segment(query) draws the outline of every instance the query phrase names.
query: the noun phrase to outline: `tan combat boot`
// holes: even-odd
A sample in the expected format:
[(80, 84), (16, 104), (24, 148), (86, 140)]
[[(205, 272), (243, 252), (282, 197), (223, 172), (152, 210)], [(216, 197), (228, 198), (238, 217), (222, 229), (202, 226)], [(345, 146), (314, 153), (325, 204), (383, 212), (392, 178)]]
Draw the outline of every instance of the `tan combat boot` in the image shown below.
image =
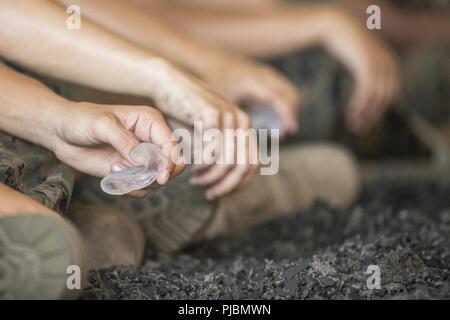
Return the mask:
[(69, 222), (59, 217), (46, 214), (21, 214), (0, 216), (0, 299), (41, 299), (45, 300), (68, 299), (75, 299), (81, 294), (87, 271), (84, 267), (85, 263), (82, 241), (75, 227)]
[(197, 242), (251, 227), (286, 214), (296, 214), (320, 200), (335, 208), (344, 208), (351, 205), (359, 194), (360, 188), (359, 168), (349, 152), (337, 146), (313, 145), (283, 149), (280, 155), (280, 172), (273, 176), (257, 176), (249, 187), (235, 194), (211, 203), (205, 199), (203, 190), (192, 187), (189, 183), (189, 171), (173, 180), (165, 187), (155, 191), (146, 199), (131, 199), (124, 197), (114, 197), (103, 194), (99, 187), (99, 181), (88, 178), (81, 182), (83, 187), (77, 197), (84, 203), (102, 203), (126, 212), (135, 214), (144, 231), (147, 242), (153, 248), (163, 251), (177, 251)]
[(78, 202), (76, 202), (71, 205), (68, 216), (78, 228), (83, 238), (87, 254), (87, 266), (88, 270), (92, 270), (119, 265), (128, 265), (138, 267), (141, 263), (144, 254), (145, 244), (144, 236), (142, 230), (134, 216), (125, 212), (116, 209), (110, 206), (100, 205), (83, 205)]
[(79, 188), (75, 188), (75, 196), (78, 202), (85, 204), (110, 208), (131, 214), (137, 219), (144, 233), (146, 242), (150, 247), (162, 251), (177, 251), (192, 243), (194, 238), (204, 230), (215, 215), (217, 204), (206, 200), (204, 196), (204, 190), (193, 188), (189, 185), (189, 173), (185, 171), (183, 175), (169, 182), (167, 186), (151, 192), (150, 196), (145, 199), (135, 199), (127, 197), (117, 197), (108, 195), (102, 192), (99, 179), (85, 176), (78, 183)]
[(306, 146), (285, 148), (280, 153), (280, 169), (278, 174), (271, 176), (263, 176), (257, 175), (249, 186), (241, 192), (231, 195), (220, 200), (217, 209), (214, 219), (204, 231), (202, 239), (208, 239), (223, 235), (231, 234), (242, 231), (281, 216), (287, 215), (298, 214), (312, 205), (317, 201), (321, 201), (336, 209), (343, 209), (352, 205), (359, 194), (361, 187), (361, 178), (357, 163), (348, 151), (341, 147), (330, 145), (304, 145)]

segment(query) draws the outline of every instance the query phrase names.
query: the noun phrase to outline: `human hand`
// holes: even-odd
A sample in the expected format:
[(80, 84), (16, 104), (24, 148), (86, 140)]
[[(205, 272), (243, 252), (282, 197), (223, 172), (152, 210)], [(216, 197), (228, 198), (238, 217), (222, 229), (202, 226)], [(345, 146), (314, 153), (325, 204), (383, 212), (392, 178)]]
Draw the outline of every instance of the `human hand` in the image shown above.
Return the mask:
[[(174, 163), (172, 155), (177, 153), (177, 144), (170, 129), (161, 113), (155, 109), (150, 107), (100, 105), (88, 103), (72, 103), (53, 112), (50, 122), (54, 133), (51, 144), (58, 159), (72, 167), (84, 173), (96, 176), (103, 177), (110, 173), (114, 166), (121, 164), (125, 166), (133, 166), (133, 162), (130, 157), (132, 150), (144, 141), (157, 145), (167, 157), (169, 163), (168, 168), (157, 176), (156, 184), (160, 186), (164, 185), (173, 177), (181, 173), (184, 168), (184, 162)], [(129, 195), (136, 197), (146, 197), (150, 190), (146, 189), (133, 192)]]
[(327, 48), (349, 69), (353, 76), (355, 85), (351, 99), (346, 111), (346, 119), (347, 125), (351, 131), (363, 135), (369, 132), (379, 121), (399, 96), (400, 86), (396, 60), (395, 56), (388, 46), (380, 39), (366, 30), (349, 16), (337, 14), (333, 19), (336, 24), (329, 33), (326, 43)]
[(230, 152), (235, 155), (244, 155), (246, 163), (232, 163), (222, 164), (218, 160), (211, 165), (203, 164), (194, 166), (191, 181), (192, 186), (206, 187), (206, 197), (211, 200), (233, 192), (247, 185), (251, 180), (258, 166), (258, 162), (249, 161), (253, 159), (258, 159), (258, 149), (256, 139), (250, 139), (244, 150), (237, 150), (238, 146), (235, 139), (226, 139), (225, 130), (233, 130), (234, 134), (239, 129), (245, 131), (251, 128), (251, 124), (248, 115), (244, 112), (211, 89), (207, 84), (193, 76), (183, 72), (169, 64), (165, 64), (162, 79), (153, 90), (152, 96), (158, 108), (181, 122), (193, 127), (198, 122), (202, 124), (203, 129), (219, 129), (225, 138), (214, 142), (216, 151), (215, 158), (219, 160), (225, 157), (224, 151)]
[(298, 129), (299, 98), (299, 94), (296, 88), (280, 73), (271, 67), (238, 57), (229, 57), (218, 61), (210, 66), (205, 80), (214, 88), (223, 94), (234, 103), (247, 106), (256, 111), (260, 108), (271, 107), (276, 115), (279, 117), (284, 126), (285, 132), (289, 134), (295, 133)]

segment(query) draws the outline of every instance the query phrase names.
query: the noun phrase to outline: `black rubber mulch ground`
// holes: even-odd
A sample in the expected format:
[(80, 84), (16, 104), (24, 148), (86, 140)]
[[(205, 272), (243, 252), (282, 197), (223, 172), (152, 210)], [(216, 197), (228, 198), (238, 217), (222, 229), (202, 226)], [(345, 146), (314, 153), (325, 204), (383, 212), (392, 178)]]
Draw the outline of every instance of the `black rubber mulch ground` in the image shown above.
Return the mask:
[[(360, 203), (347, 212), (335, 212), (319, 204), (304, 214), (270, 223), (257, 228), (240, 239), (220, 239), (171, 257), (149, 253), (145, 266), (139, 270), (127, 267), (120, 267), (91, 273), (90, 286), (84, 295), (84, 299), (294, 299), (315, 299), (450, 298), (450, 187), (431, 185), (414, 186), (388, 182), (384, 182), (366, 187)], [(366, 283), (368, 277), (365, 273), (369, 265), (379, 265), (381, 272), (381, 290), (369, 290)]]

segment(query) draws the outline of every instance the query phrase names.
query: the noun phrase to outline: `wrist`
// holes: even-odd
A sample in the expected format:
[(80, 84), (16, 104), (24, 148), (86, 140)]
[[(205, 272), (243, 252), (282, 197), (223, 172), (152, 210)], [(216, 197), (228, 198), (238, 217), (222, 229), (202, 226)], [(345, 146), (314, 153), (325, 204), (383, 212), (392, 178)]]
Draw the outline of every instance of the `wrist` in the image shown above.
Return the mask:
[(66, 126), (66, 122), (69, 117), (68, 113), (70, 109), (75, 107), (76, 103), (62, 99), (60, 99), (57, 103), (51, 104), (44, 108), (38, 121), (42, 124), (38, 127), (41, 127), (40, 132), (36, 136), (38, 140), (38, 144), (55, 153), (57, 143), (60, 139), (62, 133), (62, 129)]
[(234, 72), (235, 66), (241, 64), (241, 60), (231, 56), (221, 56), (214, 59), (210, 59), (206, 64), (205, 62), (205, 67), (201, 75), (205, 81), (213, 86), (217, 85), (217, 82), (222, 82), (229, 74)]
[(356, 30), (359, 26), (357, 26), (356, 21), (346, 12), (340, 8), (332, 6), (328, 6), (321, 14), (321, 19), (323, 27), (319, 29), (320, 34), (319, 37), (321, 44), (326, 48), (334, 52), (336, 46), (342, 45), (342, 39), (345, 39), (352, 30)]
[(206, 80), (217, 77), (219, 73), (225, 72), (230, 69), (237, 64), (240, 64), (241, 60), (243, 60), (241, 57), (236, 55), (227, 53), (223, 53), (211, 50), (214, 51), (207, 54), (207, 58), (202, 61), (197, 68), (196, 73), (204, 79)]

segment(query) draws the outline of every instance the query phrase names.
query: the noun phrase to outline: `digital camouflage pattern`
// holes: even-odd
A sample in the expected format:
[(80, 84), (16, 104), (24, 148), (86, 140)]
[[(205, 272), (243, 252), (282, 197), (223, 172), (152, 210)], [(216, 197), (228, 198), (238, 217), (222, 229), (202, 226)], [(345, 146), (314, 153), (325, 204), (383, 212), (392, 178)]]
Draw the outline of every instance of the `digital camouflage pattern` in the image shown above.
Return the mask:
[(4, 133), (0, 131), (0, 182), (9, 187), (31, 197), (51, 209), (62, 214), (66, 212), (70, 202), (74, 180), (74, 175), (71, 169), (58, 161), (53, 154), (53, 153), (43, 148), (21, 140)]
[(422, 115), (433, 123), (438, 124), (449, 122), (450, 116), (450, 58), (450, 43), (432, 46), (431, 48), (426, 48), (415, 50), (403, 55), (402, 60), (401, 76), (402, 82), (402, 105), (406, 108), (410, 108), (417, 111)]
[(351, 78), (340, 64), (324, 51), (319, 49), (314, 49), (292, 54), (272, 61), (272, 64), (281, 70), (297, 87), (301, 94), (301, 107), (299, 117), (301, 131), (295, 139), (298, 140), (327, 140), (333, 137), (339, 125), (341, 110), (345, 105), (351, 89)]

